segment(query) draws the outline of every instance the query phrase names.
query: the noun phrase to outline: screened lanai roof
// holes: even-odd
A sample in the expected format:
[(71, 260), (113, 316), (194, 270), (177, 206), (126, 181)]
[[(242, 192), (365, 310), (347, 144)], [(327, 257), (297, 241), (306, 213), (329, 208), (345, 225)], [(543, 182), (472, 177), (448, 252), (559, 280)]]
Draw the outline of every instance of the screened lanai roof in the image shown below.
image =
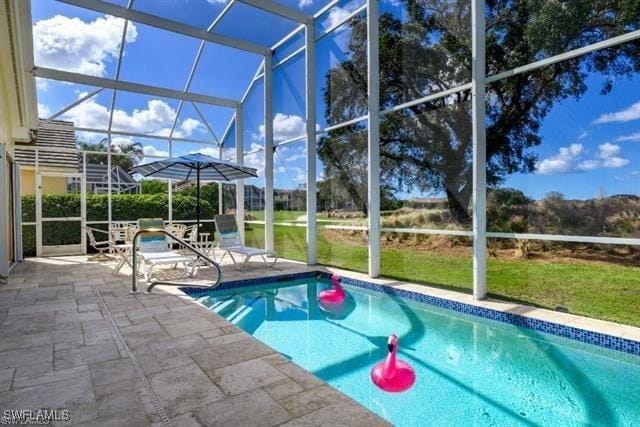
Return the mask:
[[(316, 35), (348, 19), (349, 14), (364, 4), (364, 0), (287, 0), (273, 1), (251, 0), (47, 0), (31, 2), (35, 67), (40, 115), (44, 118), (69, 120), (75, 123), (80, 140), (98, 140), (108, 136), (114, 144), (141, 141), (149, 158), (196, 152), (234, 157), (235, 138), (227, 137), (236, 130), (232, 123), (238, 110), (261, 87), (265, 56), (276, 66), (288, 61), (305, 48), (305, 25), (316, 29)], [(251, 112), (244, 108), (249, 124), (243, 132), (253, 137), (265, 132), (256, 116), (264, 116), (264, 111)], [(283, 114), (282, 119), (304, 122), (304, 102), (297, 98), (297, 114)], [(304, 91), (304, 80), (283, 82), (284, 86), (297, 85), (295, 92)], [(202, 145), (207, 144), (219, 147), (227, 140), (228, 154)], [(259, 141), (254, 148), (251, 143), (244, 144), (247, 152), (259, 147)], [(175, 143), (174, 147), (167, 146), (168, 141)]]

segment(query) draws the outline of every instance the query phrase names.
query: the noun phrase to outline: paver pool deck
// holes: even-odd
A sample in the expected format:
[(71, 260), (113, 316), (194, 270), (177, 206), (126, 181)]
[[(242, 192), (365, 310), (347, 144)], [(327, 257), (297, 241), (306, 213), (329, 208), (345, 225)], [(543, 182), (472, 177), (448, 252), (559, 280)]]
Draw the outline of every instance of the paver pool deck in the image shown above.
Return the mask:
[[(162, 425), (189, 426), (202, 425), (241, 426), (388, 425), (384, 420), (216, 314), (199, 305), (175, 288), (157, 287), (151, 295), (142, 294), (130, 295), (131, 279), (127, 275), (112, 276), (113, 263), (88, 262), (86, 257), (31, 258), (14, 268), (7, 285), (0, 285), (0, 409), (66, 409), (70, 410), (70, 424), (125, 426)], [(267, 269), (257, 264), (240, 273), (228, 265), (224, 266), (225, 280), (262, 276), (309, 270), (304, 264), (282, 261), (276, 268)]]
[[(131, 279), (127, 270), (115, 277), (112, 273), (115, 263), (99, 263), (78, 257), (32, 258), (18, 265), (12, 272), (7, 284), (0, 284), (0, 418), (5, 409), (70, 409), (71, 421), (58, 425), (123, 426), (167, 425), (184, 426), (210, 425), (223, 426), (368, 426), (389, 425), (386, 421), (216, 314), (203, 307), (176, 288), (158, 286), (150, 296), (143, 293), (130, 295)], [(512, 303), (492, 300), (476, 301), (469, 295), (427, 286), (382, 279), (367, 279), (376, 283), (617, 336), (640, 341), (640, 329)], [(272, 270), (254, 262), (242, 273), (227, 264), (223, 265), (225, 280), (272, 276), (305, 271), (332, 270), (356, 278), (366, 279), (364, 275), (282, 260)], [(210, 269), (200, 269), (196, 281), (209, 281)]]

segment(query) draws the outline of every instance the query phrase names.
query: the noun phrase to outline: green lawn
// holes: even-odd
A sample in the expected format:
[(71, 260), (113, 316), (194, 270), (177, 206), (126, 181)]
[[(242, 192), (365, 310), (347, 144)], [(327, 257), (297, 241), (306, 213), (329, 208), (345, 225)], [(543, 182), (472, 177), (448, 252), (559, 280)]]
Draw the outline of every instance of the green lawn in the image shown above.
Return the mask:
[[(306, 211), (279, 211), (275, 210), (274, 213), (274, 221), (293, 221), (297, 220), (300, 216), (306, 215)], [(261, 211), (248, 211), (245, 213), (252, 216), (257, 221), (264, 221), (264, 216), (265, 214), (263, 210)]]
[[(524, 260), (518, 259), (492, 259), (488, 260), (488, 285), (490, 297), (505, 300), (552, 309), (558, 304), (566, 305), (572, 313), (636, 326), (640, 326), (640, 268), (598, 262), (588, 263), (581, 262)], [(381, 268), (384, 276), (412, 282), (424, 283), (435, 286), (470, 293), (472, 286), (472, 261), (470, 256), (446, 254), (444, 250), (434, 253), (409, 249), (382, 249)], [(356, 239), (356, 243), (330, 235), (321, 230), (318, 237), (318, 263), (356, 271), (365, 272), (367, 268), (367, 246)], [(280, 257), (305, 261), (306, 256), (305, 241), (306, 228), (301, 227), (275, 226), (275, 246)], [(247, 245), (264, 246), (264, 226), (249, 225), (246, 234)]]

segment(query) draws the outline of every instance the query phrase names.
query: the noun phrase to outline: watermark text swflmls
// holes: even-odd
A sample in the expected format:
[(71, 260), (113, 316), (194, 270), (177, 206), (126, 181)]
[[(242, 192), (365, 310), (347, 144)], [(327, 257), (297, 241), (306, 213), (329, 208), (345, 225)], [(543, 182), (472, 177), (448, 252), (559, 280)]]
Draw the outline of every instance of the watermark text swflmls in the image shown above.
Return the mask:
[(51, 424), (54, 422), (66, 422), (70, 421), (70, 410), (66, 409), (39, 409), (35, 410), (29, 409), (4, 409), (0, 415), (0, 425), (46, 425)]

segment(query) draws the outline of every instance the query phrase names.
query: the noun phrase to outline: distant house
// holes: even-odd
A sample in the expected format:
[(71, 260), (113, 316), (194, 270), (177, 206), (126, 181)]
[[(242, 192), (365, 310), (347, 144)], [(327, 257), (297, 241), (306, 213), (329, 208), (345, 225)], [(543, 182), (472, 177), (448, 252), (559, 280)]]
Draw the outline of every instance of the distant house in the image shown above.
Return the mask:
[(48, 121), (39, 120), (35, 142), (30, 144), (16, 144), (14, 158), (20, 164), (21, 176), (21, 194), (36, 194), (36, 178), (35, 173), (37, 160), (39, 173), (44, 173), (41, 184), (43, 193), (67, 193), (67, 178), (63, 176), (55, 176), (55, 174), (78, 173), (78, 161), (79, 157), (77, 151), (74, 123), (65, 121), (55, 120)]
[(245, 209), (249, 211), (259, 211), (265, 209), (265, 189), (254, 185), (245, 185), (244, 187), (245, 199)]
[(274, 205), (276, 210), (291, 210), (293, 205), (295, 190), (288, 189), (274, 189)]
[[(292, 210), (296, 204), (296, 196), (299, 206), (301, 195), (304, 200), (304, 192), (299, 190), (287, 189), (274, 189), (274, 208), (277, 210)], [(253, 185), (245, 185), (244, 189), (245, 195), (245, 209), (249, 211), (259, 211), (265, 209), (265, 188)]]
[[(76, 177), (65, 177), (64, 174), (74, 174), (83, 173), (82, 157), (78, 153), (73, 122), (54, 120), (48, 121), (40, 119), (35, 144), (16, 144), (15, 153), (15, 160), (21, 164), (21, 194), (35, 194), (36, 177), (35, 173), (37, 161), (39, 171), (41, 175), (42, 194), (53, 193), (61, 194), (80, 191), (80, 179)], [(108, 192), (108, 166), (104, 164), (96, 164), (88, 162), (86, 166), (86, 183), (87, 193), (100, 194)], [(111, 183), (112, 193), (123, 194), (140, 193), (140, 185), (130, 174), (119, 166), (114, 166), (111, 170)]]
[[(98, 194), (104, 194), (108, 193), (108, 166), (103, 164), (97, 164), (87, 163), (85, 180), (87, 188), (87, 193)], [(111, 182), (112, 194), (135, 194), (140, 193), (141, 186), (139, 182), (134, 179), (129, 173), (119, 166), (113, 166), (111, 169)]]

